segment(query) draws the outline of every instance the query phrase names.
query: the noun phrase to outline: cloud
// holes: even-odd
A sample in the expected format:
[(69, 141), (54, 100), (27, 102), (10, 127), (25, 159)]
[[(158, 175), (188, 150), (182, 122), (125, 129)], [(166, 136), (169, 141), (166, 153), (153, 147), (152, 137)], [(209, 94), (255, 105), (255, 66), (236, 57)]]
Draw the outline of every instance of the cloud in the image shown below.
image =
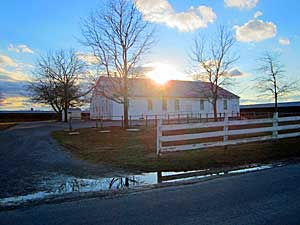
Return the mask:
[(283, 45), (290, 45), (290, 39), (286, 38), (280, 38), (279, 41), (280, 44)]
[(233, 7), (241, 9), (245, 9), (243, 8), (249, 9), (254, 8), (257, 4), (259, 0), (224, 0), (226, 8), (227, 7)]
[(17, 62), (13, 60), (13, 59), (8, 56), (4, 55), (0, 55), (0, 81), (10, 81), (14, 82), (19, 81), (27, 81), (29, 80), (29, 76), (26, 74), (26, 70), (27, 72), (33, 68), (32, 64)]
[(230, 70), (228, 74), (233, 78), (238, 78), (248, 76), (248, 74), (243, 72), (238, 68), (232, 68), (234, 69)]
[(7, 67), (17, 67), (17, 63), (11, 58), (8, 56), (4, 55), (0, 55), (0, 66)]
[(30, 49), (27, 45), (22, 44), (15, 46), (13, 44), (9, 44), (8, 49), (10, 51), (12, 51), (18, 53), (23, 52), (21, 53), (26, 53), (33, 54), (34, 52), (34, 51)]
[(15, 82), (20, 81), (28, 81), (30, 80), (29, 76), (20, 69), (12, 70), (7, 70), (3, 68), (0, 67), (0, 81), (4, 81), (3, 80)]
[(136, 66), (138, 67), (134, 67), (132, 70), (132, 73), (135, 74), (139, 75), (140, 76), (144, 76), (149, 72), (153, 71), (156, 68), (153, 66)]
[(200, 28), (204, 28), (215, 21), (217, 16), (211, 8), (206, 6), (190, 7), (187, 11), (181, 12), (176, 12), (169, 2), (166, 0), (136, 0), (135, 4), (138, 10), (142, 13), (145, 20), (150, 22), (164, 24), (169, 27), (177, 29), (182, 32), (190, 32)]
[(93, 54), (89, 53), (87, 53), (77, 52), (76, 54), (78, 59), (88, 64), (89, 65), (94, 65), (99, 63), (99, 61)]
[(1, 80), (0, 84), (0, 88), (1, 92), (4, 96), (17, 96), (15, 95), (21, 96), (25, 96), (28, 94), (26, 88), (28, 84), (28, 83), (24, 81), (16, 82), (7, 81)]
[(254, 18), (257, 18), (263, 15), (264, 14), (260, 11), (258, 11), (254, 14)]
[(277, 29), (276, 25), (271, 22), (265, 22), (261, 20), (257, 19), (253, 19), (241, 26), (234, 26), (234, 28), (236, 32), (236, 39), (241, 42), (258, 42), (271, 38), (275, 37), (277, 33)]
[(4, 97), (1, 103), (0, 109), (7, 110), (29, 110), (32, 108), (40, 108), (44, 105), (37, 104), (30, 102), (30, 101), (29, 97), (23, 96), (6, 96), (8, 97)]

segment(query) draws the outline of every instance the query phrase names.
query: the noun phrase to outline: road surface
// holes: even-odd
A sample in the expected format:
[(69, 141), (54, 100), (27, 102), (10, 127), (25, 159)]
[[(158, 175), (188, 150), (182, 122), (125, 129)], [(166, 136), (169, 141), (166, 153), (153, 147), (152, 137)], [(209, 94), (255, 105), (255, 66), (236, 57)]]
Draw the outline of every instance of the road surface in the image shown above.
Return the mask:
[(0, 213), (0, 224), (20, 225), (23, 224), (54, 224), (58, 225), (69, 224), (81, 225), (96, 224), (122, 224), (127, 225), (140, 224), (147, 225), (170, 224), (174, 225), (193, 224), (210, 224), (235, 225), (242, 224), (257, 225), (264, 224), (293, 225), (300, 224), (300, 164), (286, 166), (232, 177), (224, 177), (213, 180), (186, 186), (178, 186), (152, 190), (107, 199), (95, 198), (57, 204), (42, 205), (24, 209), (20, 209), (12, 211), (4, 211)]
[[(125, 171), (105, 165), (95, 166), (83, 161), (74, 158), (49, 136), (53, 130), (63, 130), (68, 128), (68, 124), (59, 122), (29, 122), (23, 123), (4, 131), (0, 131), (0, 198), (29, 194), (40, 191), (45, 191), (41, 184), (49, 182), (55, 177), (68, 176), (72, 176), (85, 178), (90, 176), (97, 177), (123, 175)], [(74, 128), (95, 126), (95, 122), (82, 122), (78, 121), (73, 124)], [(65, 181), (62, 179), (62, 183)]]

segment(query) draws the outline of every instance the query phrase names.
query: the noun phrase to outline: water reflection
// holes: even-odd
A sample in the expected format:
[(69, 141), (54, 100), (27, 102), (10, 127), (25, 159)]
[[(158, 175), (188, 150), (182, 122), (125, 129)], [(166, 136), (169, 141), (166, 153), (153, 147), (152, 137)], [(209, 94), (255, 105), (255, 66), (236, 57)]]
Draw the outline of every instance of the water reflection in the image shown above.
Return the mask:
[(40, 191), (35, 193), (31, 193), (27, 195), (4, 198), (0, 199), (0, 206), (8, 206), (21, 204), (25, 202), (32, 201), (63, 194), (80, 192), (81, 193), (124, 189), (143, 186), (144, 185), (148, 185), (181, 181), (185, 181), (195, 179), (202, 179), (217, 176), (223, 176), (227, 174), (234, 174), (258, 171), (268, 169), (273, 167), (273, 165), (264, 165), (260, 166), (255, 166), (228, 171), (216, 172), (211, 172), (209, 169), (205, 170), (188, 171), (176, 172), (160, 172), (144, 173), (144, 174), (121, 177), (91, 179), (79, 178), (67, 176), (52, 176), (49, 180), (45, 180), (39, 188)]

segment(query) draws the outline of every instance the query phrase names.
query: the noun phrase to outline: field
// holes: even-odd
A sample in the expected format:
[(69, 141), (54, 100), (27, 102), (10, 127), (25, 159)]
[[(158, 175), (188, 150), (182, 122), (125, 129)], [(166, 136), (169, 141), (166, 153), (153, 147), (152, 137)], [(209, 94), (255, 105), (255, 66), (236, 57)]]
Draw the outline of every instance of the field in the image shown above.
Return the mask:
[(84, 129), (79, 129), (80, 135), (69, 135), (69, 133), (64, 131), (59, 131), (52, 133), (53, 137), (77, 158), (85, 160), (95, 164), (110, 164), (118, 167), (146, 172), (155, 171), (174, 171), (231, 167), (255, 163), (267, 163), (275, 161), (300, 157), (300, 138), (287, 139), (273, 142), (265, 142), (231, 146), (226, 149), (222, 147), (218, 148), (212, 148), (201, 150), (171, 153), (166, 153), (158, 157), (156, 154), (156, 130), (152, 128), (146, 128), (136, 132), (132, 131), (130, 132), (117, 127), (109, 129), (111, 133), (103, 133), (94, 128)]

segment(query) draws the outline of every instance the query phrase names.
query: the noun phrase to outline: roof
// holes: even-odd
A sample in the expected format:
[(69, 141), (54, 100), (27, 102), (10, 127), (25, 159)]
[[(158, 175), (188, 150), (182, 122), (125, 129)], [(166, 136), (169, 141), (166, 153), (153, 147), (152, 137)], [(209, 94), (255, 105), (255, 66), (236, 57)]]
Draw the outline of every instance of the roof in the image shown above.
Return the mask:
[[(134, 97), (152, 97), (163, 96), (167, 97), (190, 98), (206, 98), (209, 94), (210, 87), (210, 83), (206, 82), (198, 81), (171, 80), (162, 85), (158, 84), (154, 81), (150, 79), (142, 78), (130, 78), (128, 82), (129, 90), (129, 96)], [(238, 98), (240, 97), (234, 94), (229, 91), (219, 87), (219, 97), (228, 99), (233, 98)], [(111, 79), (117, 80), (120, 84), (120, 78), (114, 78), (100, 77), (97, 83), (97, 86), (104, 87), (101, 85), (107, 85), (108, 83), (112, 83)], [(112, 90), (113, 88), (110, 87), (106, 89)]]
[[(263, 108), (274, 108), (275, 106), (275, 104), (273, 103), (268, 103), (264, 104), (257, 104), (245, 105), (241, 105), (240, 108), (242, 109), (246, 109)], [(287, 107), (300, 107), (300, 102), (284, 102), (282, 103), (278, 103), (278, 107), (280, 108)]]

